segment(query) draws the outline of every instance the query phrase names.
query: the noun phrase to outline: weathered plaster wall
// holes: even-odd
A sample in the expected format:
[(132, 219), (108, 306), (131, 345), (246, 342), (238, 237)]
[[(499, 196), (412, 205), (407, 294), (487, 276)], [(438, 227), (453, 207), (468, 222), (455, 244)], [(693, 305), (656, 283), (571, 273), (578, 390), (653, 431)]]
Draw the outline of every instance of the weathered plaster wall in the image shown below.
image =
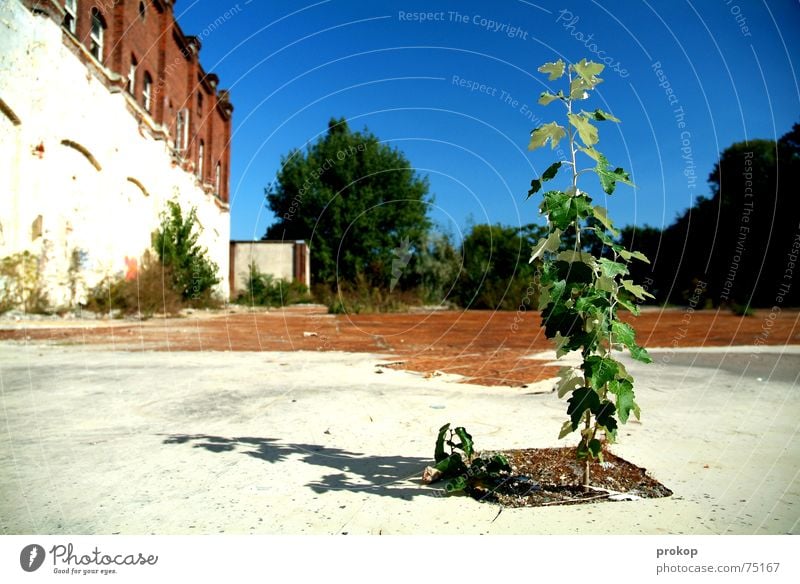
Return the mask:
[[(0, 0), (0, 123), (0, 258), (26, 249), (44, 258), (44, 272), (51, 302), (60, 306), (76, 300), (106, 275), (124, 275), (131, 259), (139, 259), (150, 244), (150, 237), (169, 198), (178, 202), (185, 211), (196, 206), (201, 229), (200, 243), (208, 249), (210, 257), (219, 267), (219, 293), (228, 297), (229, 249), (229, 211), (227, 205), (203, 187), (194, 175), (173, 162), (169, 141), (156, 138), (158, 132), (149, 116), (137, 115), (141, 108), (127, 92), (111, 89), (105, 81), (114, 74), (98, 64), (89, 66), (75, 54), (76, 47), (64, 42), (64, 31), (47, 16), (34, 15), (17, 0)], [(81, 258), (80, 274), (84, 285), (77, 299), (69, 298), (69, 260), (77, 250)]]

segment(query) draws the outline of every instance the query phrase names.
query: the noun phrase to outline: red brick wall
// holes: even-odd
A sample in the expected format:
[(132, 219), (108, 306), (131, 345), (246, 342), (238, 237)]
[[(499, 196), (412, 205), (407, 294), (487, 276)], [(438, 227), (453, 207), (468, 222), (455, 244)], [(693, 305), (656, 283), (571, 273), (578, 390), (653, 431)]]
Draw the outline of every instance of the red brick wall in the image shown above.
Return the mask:
[[(109, 69), (127, 80), (132, 57), (137, 60), (136, 80), (134, 97), (140, 106), (144, 106), (143, 94), (145, 73), (149, 73), (152, 80), (150, 114), (155, 123), (168, 129), (171, 144), (176, 138), (176, 124), (179, 111), (185, 108), (189, 111), (188, 143), (182, 154), (188, 168), (197, 173), (200, 140), (204, 142), (205, 151), (202, 182), (214, 185), (216, 164), (221, 163), (222, 173), (219, 197), (227, 203), (230, 158), (231, 106), (221, 103), (218, 89), (210, 84), (198, 60), (199, 41), (190, 36), (186, 36), (174, 19), (173, 0), (145, 0), (145, 18), (141, 18), (139, 10), (140, 0), (77, 0), (77, 18), (76, 37), (88, 50), (91, 46), (91, 16), (93, 7), (98, 10), (106, 24), (101, 62)], [(202, 93), (202, 112), (199, 108), (197, 95)], [(63, 8), (67, 0), (57, 0)]]

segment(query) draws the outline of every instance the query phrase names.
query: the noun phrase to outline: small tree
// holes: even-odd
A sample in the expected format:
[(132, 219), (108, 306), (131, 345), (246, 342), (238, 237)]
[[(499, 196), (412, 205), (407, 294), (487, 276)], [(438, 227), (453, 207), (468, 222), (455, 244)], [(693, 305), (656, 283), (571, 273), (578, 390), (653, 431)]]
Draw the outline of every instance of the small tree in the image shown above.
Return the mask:
[(170, 270), (172, 283), (175, 289), (181, 296), (184, 301), (207, 301), (213, 287), (221, 281), (217, 276), (218, 266), (207, 257), (207, 251), (197, 243), (199, 234), (194, 230), (197, 222), (196, 211), (194, 207), (184, 218), (180, 205), (173, 201), (167, 201), (168, 209), (161, 214), (161, 223), (159, 228), (153, 235), (153, 244), (161, 264)]
[[(554, 179), (562, 166), (569, 168), (569, 186), (563, 190), (550, 190), (541, 195), (540, 211), (547, 219), (548, 234), (534, 246), (531, 259), (538, 271), (541, 309), (546, 336), (554, 340), (559, 358), (569, 351), (580, 350), (582, 359), (580, 371), (569, 367), (561, 368), (558, 397), (569, 395), (567, 414), (570, 418), (562, 426), (560, 439), (581, 427), (577, 457), (585, 461), (583, 482), (587, 489), (590, 483), (590, 463), (592, 459), (602, 460), (602, 437), (611, 444), (617, 437), (617, 420), (625, 423), (632, 412), (639, 419), (640, 411), (634, 399), (633, 379), (622, 363), (612, 357), (613, 351), (627, 348), (634, 359), (647, 363), (652, 361), (646, 350), (636, 344), (634, 328), (618, 319), (618, 309), (623, 308), (636, 315), (639, 311), (636, 303), (651, 295), (626, 277), (629, 273), (628, 263), (634, 259), (649, 262), (643, 254), (628, 250), (613, 238), (620, 236), (604, 208), (594, 204), (589, 195), (578, 187), (579, 178), (590, 171), (596, 174), (605, 193), (611, 196), (618, 182), (633, 186), (627, 173), (621, 168), (612, 169), (606, 157), (596, 149), (598, 130), (592, 122), (620, 122), (616, 117), (599, 109), (592, 112), (574, 110), (575, 103), (586, 99), (602, 80), (598, 76), (605, 66), (584, 60), (566, 67), (562, 60), (543, 65), (538, 70), (549, 75), (550, 82), (567, 76), (568, 93), (544, 91), (538, 100), (542, 106), (558, 101), (565, 107), (567, 123), (564, 127), (553, 121), (532, 130), (529, 150), (540, 148), (549, 142), (553, 150), (565, 136), (568, 141), (567, 159), (552, 163), (538, 179), (532, 180), (529, 198), (539, 192), (544, 182)], [(579, 154), (594, 162), (594, 167), (578, 167)]]
[(276, 183), (266, 191), (267, 206), (276, 216), (276, 222), (267, 229), (264, 239), (309, 240), (311, 247), (311, 267), (315, 281), (327, 284), (364, 281), (370, 286), (385, 290), (391, 288), (394, 252), (406, 242), (416, 245), (424, 241), (431, 225), (427, 212), (430, 201), (427, 178), (420, 177), (403, 153), (383, 142), (367, 130), (353, 132), (344, 119), (331, 119), (327, 133), (312, 144), (305, 151), (295, 150), (283, 157)]

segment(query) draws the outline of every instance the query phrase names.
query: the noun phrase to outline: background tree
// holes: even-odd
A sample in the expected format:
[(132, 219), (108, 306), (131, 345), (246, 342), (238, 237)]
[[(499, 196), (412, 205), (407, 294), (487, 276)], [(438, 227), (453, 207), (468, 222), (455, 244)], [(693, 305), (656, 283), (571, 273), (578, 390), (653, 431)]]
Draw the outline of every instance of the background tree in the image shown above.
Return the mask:
[(264, 239), (293, 240), (301, 239), (308, 240), (311, 248), (311, 266), (313, 277), (317, 282), (333, 284), (339, 279), (348, 282), (365, 279), (372, 287), (389, 288), (392, 280), (392, 264), (396, 257), (395, 250), (408, 246), (423, 245), (431, 223), (426, 214), (429, 202), (427, 179), (418, 176), (405, 156), (397, 149), (382, 143), (370, 131), (352, 132), (343, 118), (330, 120), (327, 133), (304, 151), (294, 150), (284, 157), (274, 187), (267, 192), (267, 205), (278, 219), (266, 232)]
[(527, 225), (522, 227), (482, 224), (474, 226), (464, 238), (461, 249), (463, 260), (463, 266), (454, 291), (454, 300), (463, 307), (479, 309), (499, 309), (516, 310), (521, 302), (534, 277), (534, 271), (528, 260), (530, 247), (544, 235), (546, 228), (536, 225)]
[(455, 296), (456, 284), (463, 264), (462, 257), (449, 235), (442, 233), (431, 232), (423, 245), (419, 246), (416, 253), (412, 255), (409, 264), (409, 268), (400, 280), (401, 285), (406, 289), (417, 290), (422, 301), (427, 304), (443, 304), (456, 301)]
[(800, 233), (800, 201), (794, 191), (800, 179), (800, 125), (795, 124), (793, 129), (776, 142), (772, 140), (753, 140), (736, 143), (725, 149), (709, 175), (710, 197), (698, 197), (694, 205), (676, 218), (675, 222), (659, 234), (649, 229), (626, 228), (621, 235), (623, 243), (628, 244), (635, 240), (636, 246), (653, 259), (653, 266), (637, 266), (634, 274), (643, 280), (652, 279), (651, 290), (660, 302), (685, 303), (691, 296), (698, 280), (706, 283), (707, 296), (715, 305), (728, 304), (735, 306), (773, 306), (780, 293), (783, 305), (800, 303), (800, 284), (785, 288), (792, 281), (785, 276), (794, 240)]

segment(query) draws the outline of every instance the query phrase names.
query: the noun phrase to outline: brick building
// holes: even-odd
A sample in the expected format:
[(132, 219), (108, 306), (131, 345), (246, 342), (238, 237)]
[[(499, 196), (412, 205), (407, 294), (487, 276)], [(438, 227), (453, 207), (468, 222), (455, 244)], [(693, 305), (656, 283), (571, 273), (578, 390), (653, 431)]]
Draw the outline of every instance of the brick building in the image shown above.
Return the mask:
[(219, 267), (220, 294), (228, 296), (229, 184), (231, 123), (233, 107), (217, 76), (204, 70), (199, 60), (201, 39), (184, 34), (173, 13), (174, 0), (0, 0), (0, 257), (26, 250), (39, 254), (53, 304), (64, 304), (81, 299), (66, 290), (70, 259), (79, 256), (83, 293), (104, 276), (123, 273), (147, 248), (167, 200), (177, 200), (184, 209), (196, 207), (201, 229), (201, 242)]

